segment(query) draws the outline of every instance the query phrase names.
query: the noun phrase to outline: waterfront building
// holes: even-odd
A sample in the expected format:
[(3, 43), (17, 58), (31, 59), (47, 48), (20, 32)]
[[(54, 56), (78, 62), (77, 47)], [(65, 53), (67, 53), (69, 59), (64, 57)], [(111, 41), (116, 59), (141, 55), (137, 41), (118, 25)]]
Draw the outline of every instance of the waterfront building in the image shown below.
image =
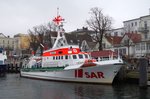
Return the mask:
[(83, 27), (80, 29), (78, 29), (74, 31), (70, 32), (70, 34), (81, 35), (87, 34), (91, 36), (95, 36), (95, 32), (91, 30), (90, 31), (87, 27)]
[(147, 16), (142, 16), (138, 18), (130, 20), (125, 21), (123, 22), (124, 24), (124, 28), (126, 33), (140, 34), (141, 36), (141, 41), (136, 43), (135, 44), (135, 48), (131, 50), (135, 52), (133, 57), (142, 57), (149, 56), (150, 54), (150, 15), (145, 15)]
[(110, 30), (109, 29), (106, 33), (107, 36), (116, 36), (123, 37), (125, 33), (125, 31), (123, 27), (122, 28), (118, 28)]
[(18, 56), (22, 57), (26, 55), (29, 55), (30, 53), (29, 49), (30, 51), (30, 38), (28, 34), (23, 34), (19, 33), (19, 34), (14, 35), (14, 53), (12, 53), (16, 56)]
[(0, 48), (9, 49), (11, 49), (11, 51), (14, 47), (14, 39), (9, 36), (6, 36), (2, 33), (0, 33)]

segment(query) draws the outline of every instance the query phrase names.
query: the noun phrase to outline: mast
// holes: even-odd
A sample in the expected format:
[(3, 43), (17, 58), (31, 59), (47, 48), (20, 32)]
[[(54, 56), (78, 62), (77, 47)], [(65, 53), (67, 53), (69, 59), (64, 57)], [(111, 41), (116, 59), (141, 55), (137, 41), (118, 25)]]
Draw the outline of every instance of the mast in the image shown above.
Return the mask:
[(52, 48), (56, 48), (62, 46), (67, 45), (67, 43), (66, 39), (64, 35), (63, 23), (64, 19), (59, 15), (59, 8), (57, 8), (57, 15), (53, 20), (57, 27), (57, 37), (55, 42)]

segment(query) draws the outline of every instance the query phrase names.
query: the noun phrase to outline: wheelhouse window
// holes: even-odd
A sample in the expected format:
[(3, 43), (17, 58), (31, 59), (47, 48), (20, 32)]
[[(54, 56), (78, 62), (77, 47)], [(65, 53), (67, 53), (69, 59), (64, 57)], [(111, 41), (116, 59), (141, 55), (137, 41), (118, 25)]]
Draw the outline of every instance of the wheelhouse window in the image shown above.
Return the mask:
[(83, 59), (83, 55), (81, 54), (77, 55), (79, 56), (79, 59)]
[(61, 56), (61, 59), (63, 59), (63, 56)]
[(71, 55), (67, 56), (70, 58), (68, 59), (71, 59)]
[(85, 54), (85, 58), (88, 58), (88, 56), (89, 55)]
[(65, 59), (68, 59), (68, 55), (67, 56), (66, 54)]
[(77, 59), (77, 56), (75, 55), (73, 55), (73, 59)]
[(53, 60), (55, 60), (55, 56), (53, 56)]

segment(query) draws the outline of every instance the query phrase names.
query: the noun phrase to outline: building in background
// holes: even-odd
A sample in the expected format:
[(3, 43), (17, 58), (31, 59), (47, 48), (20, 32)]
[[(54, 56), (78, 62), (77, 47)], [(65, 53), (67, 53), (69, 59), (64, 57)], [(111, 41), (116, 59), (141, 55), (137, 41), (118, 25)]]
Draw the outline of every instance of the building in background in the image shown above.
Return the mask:
[(10, 38), (9, 36), (6, 36), (2, 33), (0, 33), (0, 48), (9, 49), (13, 50), (14, 46), (14, 38)]
[(12, 53), (14, 49), (14, 38), (9, 37), (11, 36), (6, 36), (2, 33), (0, 33), (0, 48), (3, 48), (5, 50), (8, 57), (8, 58), (12, 56)]
[(19, 33), (19, 34), (14, 35), (14, 55), (23, 57), (30, 54), (30, 38), (28, 34), (23, 34)]
[(109, 36), (116, 36), (123, 37), (125, 33), (125, 31), (123, 27), (122, 28), (118, 28), (110, 30), (107, 31), (106, 35)]

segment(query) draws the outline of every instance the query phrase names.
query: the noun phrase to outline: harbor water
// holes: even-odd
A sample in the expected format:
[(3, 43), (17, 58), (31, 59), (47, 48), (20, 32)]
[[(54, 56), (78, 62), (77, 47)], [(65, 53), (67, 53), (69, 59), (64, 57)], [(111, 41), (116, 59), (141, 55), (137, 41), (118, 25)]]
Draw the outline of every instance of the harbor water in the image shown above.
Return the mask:
[(19, 74), (6, 74), (6, 76), (0, 78), (0, 99), (150, 99), (150, 87), (149, 87), (146, 89), (142, 89), (137, 85), (139, 84), (129, 84), (125, 83), (109, 85), (92, 84), (76, 83), (68, 83), (62, 82), (46, 81), (38, 80), (23, 78), (21, 78)]

